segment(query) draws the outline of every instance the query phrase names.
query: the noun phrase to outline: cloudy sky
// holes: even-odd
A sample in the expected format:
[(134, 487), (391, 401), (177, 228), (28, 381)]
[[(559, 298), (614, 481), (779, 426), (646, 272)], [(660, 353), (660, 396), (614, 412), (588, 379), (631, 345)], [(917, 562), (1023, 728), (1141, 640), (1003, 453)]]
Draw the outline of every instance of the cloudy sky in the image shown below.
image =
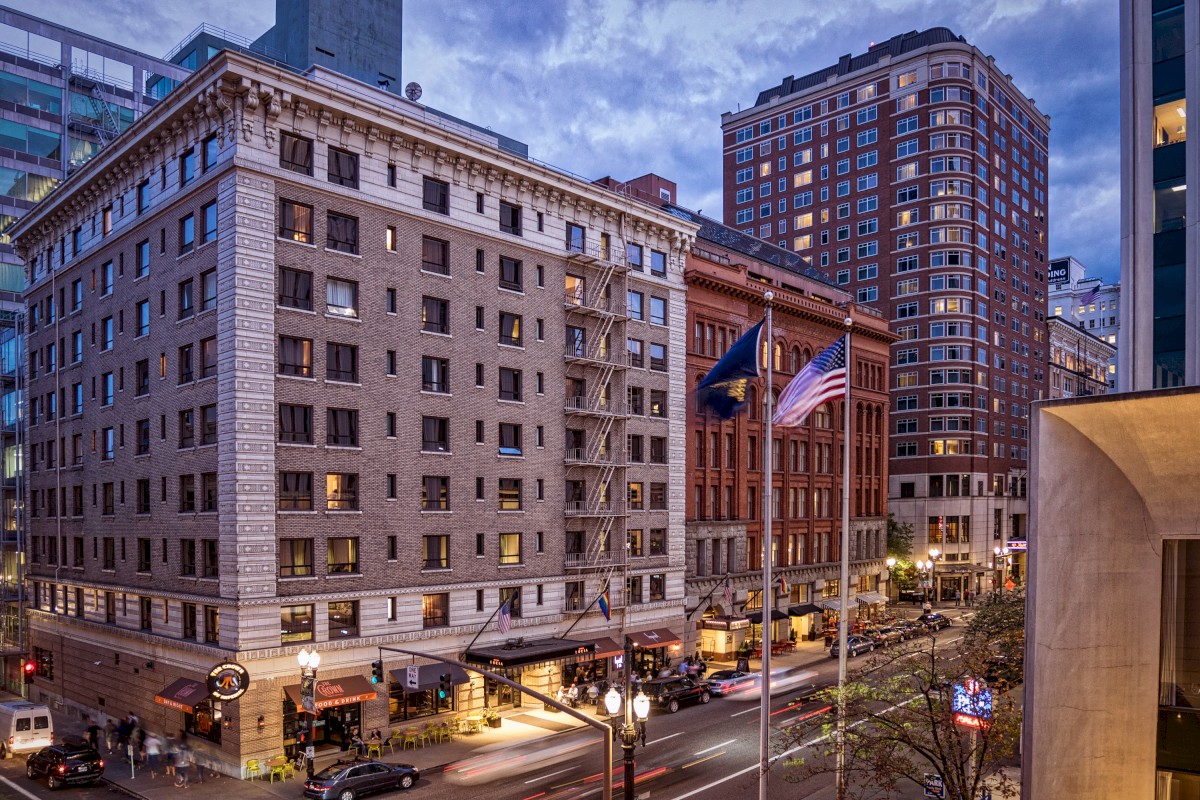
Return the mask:
[[(720, 114), (751, 105), (760, 90), (835, 63), (841, 54), (864, 52), (870, 44), (910, 30), (945, 25), (988, 54), (1051, 119), (1050, 184), (1050, 256), (1074, 255), (1109, 283), (1119, 275), (1118, 4), (1108, 0), (654, 0), (405, 0), (403, 82), (414, 80), (423, 85), (425, 103), (528, 143), (532, 157), (581, 176), (631, 178), (651, 171), (678, 182), (680, 204), (721, 217)], [(273, 24), (275, 0), (105, 0), (101, 14), (93, 0), (8, 0), (16, 8), (161, 57), (203, 21), (253, 39)]]

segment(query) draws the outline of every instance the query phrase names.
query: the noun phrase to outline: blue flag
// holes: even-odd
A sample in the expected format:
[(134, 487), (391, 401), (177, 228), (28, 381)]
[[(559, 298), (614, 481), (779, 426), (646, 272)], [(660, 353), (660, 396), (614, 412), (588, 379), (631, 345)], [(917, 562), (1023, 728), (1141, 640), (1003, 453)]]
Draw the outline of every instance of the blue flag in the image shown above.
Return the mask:
[(759, 358), (760, 338), (764, 321), (760, 321), (737, 340), (697, 386), (696, 395), (699, 411), (710, 410), (722, 419), (730, 419), (736, 415), (746, 406), (749, 379), (759, 377)]

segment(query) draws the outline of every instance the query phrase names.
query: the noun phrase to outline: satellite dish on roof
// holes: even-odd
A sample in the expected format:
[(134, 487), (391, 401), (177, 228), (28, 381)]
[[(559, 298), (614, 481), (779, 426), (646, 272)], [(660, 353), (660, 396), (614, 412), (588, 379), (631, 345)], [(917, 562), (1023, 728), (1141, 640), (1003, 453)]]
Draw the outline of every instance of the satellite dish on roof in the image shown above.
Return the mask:
[(422, 95), (422, 87), (417, 82), (409, 82), (405, 88), (405, 96), (411, 101), (416, 102)]

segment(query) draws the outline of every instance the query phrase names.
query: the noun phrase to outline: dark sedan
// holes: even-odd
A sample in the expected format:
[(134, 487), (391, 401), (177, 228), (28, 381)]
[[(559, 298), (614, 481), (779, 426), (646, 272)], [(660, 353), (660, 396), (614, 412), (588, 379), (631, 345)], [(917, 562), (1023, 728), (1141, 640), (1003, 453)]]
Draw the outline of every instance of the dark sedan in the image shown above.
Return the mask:
[(419, 772), (414, 766), (403, 764), (389, 764), (377, 761), (356, 760), (352, 761), (340, 761), (323, 769), (312, 778), (305, 781), (303, 795), (316, 800), (353, 800), (357, 797), (375, 792), (409, 788), (419, 779)]
[(103, 775), (104, 763), (97, 751), (85, 743), (63, 743), (44, 748), (28, 757), (26, 764), (26, 774), (29, 779), (36, 780), (44, 778), (51, 789), (70, 784), (92, 784)]
[[(847, 638), (847, 655), (853, 657), (865, 653), (871, 653), (875, 648), (875, 644), (871, 639), (865, 636), (857, 635), (852, 635)], [(840, 652), (839, 643), (836, 639), (831, 646), (831, 657), (838, 657)]]

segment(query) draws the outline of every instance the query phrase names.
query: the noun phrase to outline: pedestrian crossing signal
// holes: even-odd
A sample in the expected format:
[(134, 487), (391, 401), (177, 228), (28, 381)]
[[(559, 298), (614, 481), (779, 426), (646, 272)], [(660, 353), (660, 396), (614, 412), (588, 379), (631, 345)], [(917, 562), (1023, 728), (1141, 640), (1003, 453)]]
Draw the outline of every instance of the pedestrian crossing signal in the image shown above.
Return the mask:
[(371, 680), (372, 684), (381, 684), (384, 680), (384, 669), (382, 660), (377, 660), (372, 663), (372, 675)]

